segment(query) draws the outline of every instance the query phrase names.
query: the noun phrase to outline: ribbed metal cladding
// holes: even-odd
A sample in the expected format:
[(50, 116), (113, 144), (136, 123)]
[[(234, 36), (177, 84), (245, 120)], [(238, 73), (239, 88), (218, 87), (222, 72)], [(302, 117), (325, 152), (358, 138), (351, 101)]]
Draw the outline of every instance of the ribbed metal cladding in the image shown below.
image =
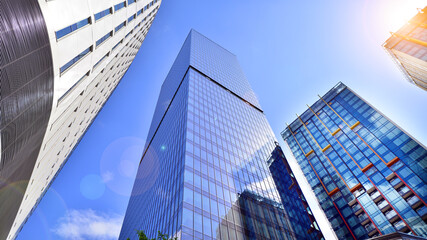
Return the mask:
[(0, 240), (5, 239), (11, 228), (22, 200), (38, 155), (47, 126), (52, 107), (54, 82), (51, 50), (46, 25), (38, 1), (28, 0), (0, 0), (0, 7), (0, 122), (1, 144), (0, 175)]

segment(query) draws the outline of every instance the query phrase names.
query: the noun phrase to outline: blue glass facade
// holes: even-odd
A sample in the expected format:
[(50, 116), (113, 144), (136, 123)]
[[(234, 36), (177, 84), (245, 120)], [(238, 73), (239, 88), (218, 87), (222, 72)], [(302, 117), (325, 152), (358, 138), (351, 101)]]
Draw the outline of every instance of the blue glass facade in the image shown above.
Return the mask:
[(280, 146), (277, 144), (276, 148), (272, 153), (270, 158), (268, 161), (269, 168), (282, 200), (282, 203), (286, 208), (290, 219), (293, 224), (294, 230), (300, 234), (301, 239), (322, 239), (323, 236), (308, 204), (290, 167)]
[(276, 140), (252, 90), (242, 72), (235, 56), (193, 29), (188, 36), (170, 71), (163, 84), (149, 132), (146, 145), (121, 231), (120, 239), (136, 237), (135, 230), (144, 230), (150, 238), (159, 231), (181, 239), (303, 239), (303, 235), (294, 230), (294, 225), (286, 207), (281, 203), (281, 199), (270, 173), (267, 161), (276, 147)]
[(427, 236), (427, 213), (426, 209), (427, 193), (427, 149), (410, 136), (343, 84), (339, 83), (309, 108), (282, 132), (282, 136), (296, 158), (339, 239), (363, 239), (399, 231), (421, 236)]

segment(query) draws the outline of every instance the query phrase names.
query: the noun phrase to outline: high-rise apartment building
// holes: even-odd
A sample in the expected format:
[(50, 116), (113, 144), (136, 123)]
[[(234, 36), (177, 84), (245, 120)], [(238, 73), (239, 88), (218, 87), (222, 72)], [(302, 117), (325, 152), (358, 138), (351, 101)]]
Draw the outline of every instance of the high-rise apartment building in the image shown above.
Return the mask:
[(427, 7), (425, 7), (406, 24), (391, 36), (383, 45), (385, 49), (390, 55), (403, 73), (408, 81), (425, 90), (427, 90)]
[[(245, 236), (251, 239), (302, 239), (310, 229), (301, 229), (306, 232), (301, 235), (294, 226), (299, 222), (293, 222), (287, 207), (281, 203), (281, 199), (270, 173), (267, 162), (276, 148), (276, 140), (253, 91), (239, 66), (236, 56), (192, 29), (189, 34), (162, 86), (154, 115), (147, 138), (147, 144), (138, 171), (120, 235), (120, 239), (132, 238), (136, 236), (135, 230), (143, 230), (149, 236), (155, 235), (158, 231), (180, 239), (241, 239)], [(313, 232), (313, 240), (317, 233)]]
[(300, 166), (339, 239), (363, 239), (399, 231), (421, 236), (427, 236), (427, 204), (427, 152), (426, 148), (342, 83), (339, 83), (310, 107), (284, 130), (281, 134)]
[(1, 83), (0, 104), (1, 120), (0, 197), (0, 239), (14, 239), (38, 203), (76, 145), (130, 65), (146, 35), (158, 10), (161, 0), (112, 0), (104, 1), (82, 0), (65, 1), (47, 0), (32, 1), (28, 0), (1, 0), (0, 5), (0, 79)]

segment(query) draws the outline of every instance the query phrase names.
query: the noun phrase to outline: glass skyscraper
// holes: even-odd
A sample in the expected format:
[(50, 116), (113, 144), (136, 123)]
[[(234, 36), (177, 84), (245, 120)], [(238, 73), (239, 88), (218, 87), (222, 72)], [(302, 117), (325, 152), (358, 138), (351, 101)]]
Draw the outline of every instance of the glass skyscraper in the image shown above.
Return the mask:
[(427, 236), (427, 184), (427, 148), (411, 137), (395, 124), (342, 83), (339, 83), (310, 107), (281, 133), (283, 138), (290, 148), (311, 186), (339, 239), (364, 239), (369, 237), (378, 236), (398, 231), (420, 236)]
[[(283, 205), (267, 163), (276, 147), (276, 140), (259, 104), (257, 99), (239, 65), (236, 56), (192, 29), (163, 84), (147, 139), (147, 143), (139, 168), (120, 235), (120, 239), (136, 237), (135, 230), (143, 230), (149, 237), (153, 237), (158, 231), (181, 239), (304, 239), (310, 229), (301, 227), (305, 234), (295, 230), (299, 222), (293, 222), (287, 207)], [(317, 232), (311, 231), (313, 236), (317, 236)], [(307, 211), (301, 207), (300, 212)]]

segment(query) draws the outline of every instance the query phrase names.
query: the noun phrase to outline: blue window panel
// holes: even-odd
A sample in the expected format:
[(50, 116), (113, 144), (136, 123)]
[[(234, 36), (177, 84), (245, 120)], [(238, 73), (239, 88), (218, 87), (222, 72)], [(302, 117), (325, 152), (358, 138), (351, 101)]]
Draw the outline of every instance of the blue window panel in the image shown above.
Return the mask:
[(75, 57), (60, 68), (60, 72), (61, 74), (67, 70), (69, 68), (75, 63), (81, 59), (92, 51), (92, 47), (89, 47)]
[(110, 8), (107, 9), (98, 13), (94, 14), (95, 21), (96, 21), (108, 15), (112, 14), (112, 9)]
[(55, 32), (57, 40), (58, 39), (59, 39), (87, 25), (90, 24), (90, 18), (86, 18), (86, 19), (80, 21), (76, 23), (64, 28), (60, 30)]
[(143, 9), (141, 9), (141, 10), (137, 12), (137, 16), (138, 16), (143, 13)]
[(128, 23), (135, 19), (135, 15), (132, 15), (132, 16), (128, 18)]
[(119, 31), (119, 30), (125, 26), (126, 22), (124, 22), (122, 23), (115, 28), (115, 32)]
[(129, 5), (136, 2), (136, 0), (128, 0), (128, 5)]
[(112, 31), (108, 33), (96, 41), (96, 47), (97, 47), (110, 37), (114, 34), (113, 33)]
[(115, 5), (114, 7), (115, 11), (117, 11), (125, 7), (125, 2), (121, 2), (121, 3)]

